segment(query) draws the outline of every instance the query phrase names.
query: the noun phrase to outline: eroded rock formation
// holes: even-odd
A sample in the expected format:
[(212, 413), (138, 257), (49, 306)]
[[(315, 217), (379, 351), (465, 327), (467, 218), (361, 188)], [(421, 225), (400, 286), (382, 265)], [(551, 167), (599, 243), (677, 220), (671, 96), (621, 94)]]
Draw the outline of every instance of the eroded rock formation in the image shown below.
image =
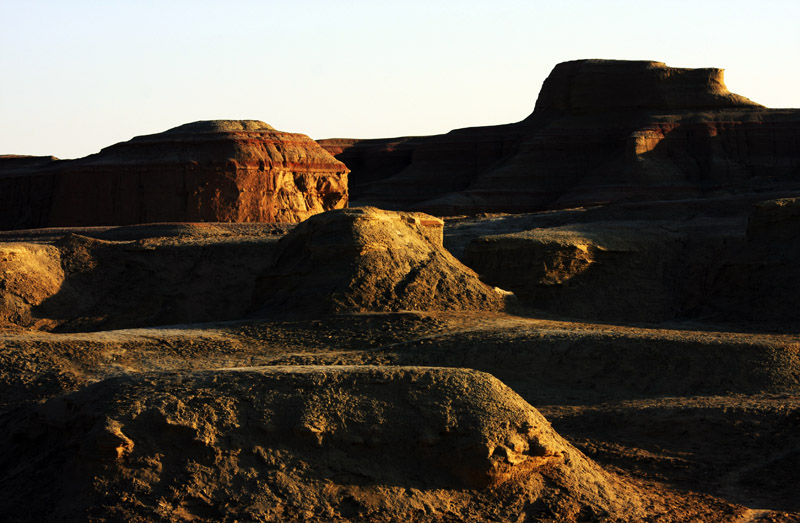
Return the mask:
[(800, 186), (800, 110), (771, 110), (726, 90), (721, 69), (678, 69), (656, 61), (581, 60), (557, 65), (543, 86), (532, 115), (517, 124), (456, 130), (441, 136), (378, 140), (322, 140), (322, 144), (352, 168), (353, 202), (399, 209), (415, 209), (442, 215), (452, 215), (482, 212), (524, 212), (629, 201), (694, 198), (775, 188), (796, 189)]
[(314, 312), (418, 310), (498, 310), (504, 307), (505, 293), (482, 283), (474, 272), (453, 257), (442, 245), (442, 221), (424, 214), (383, 211), (371, 207), (334, 211), (313, 217), (299, 225), (277, 245), (273, 263), (259, 281), (257, 293), (265, 300), (265, 311), (301, 311), (306, 314)]
[(115, 377), (2, 420), (2, 471), (14, 471), (0, 505), (5, 515), (17, 521), (101, 519), (149, 520), (179, 517), (199, 521), (218, 521), (226, 519), (277, 521), (429, 521), (431, 512), (451, 520), (523, 518), (531, 504), (560, 521), (583, 521), (591, 517), (633, 521), (666, 509), (631, 484), (608, 474), (555, 433), (543, 416), (510, 389), (488, 374), (466, 369), (352, 366), (298, 366), (227, 369), (179, 373), (144, 373)]
[(291, 314), (305, 317), (339, 312), (484, 310), (495, 311), (503, 309), (510, 294), (482, 283), (474, 272), (451, 255), (442, 245), (443, 221), (421, 213), (404, 213), (363, 208), (335, 210), (315, 216), (295, 227), (264, 224), (157, 224), (110, 228), (60, 229), (36, 243), (29, 241), (0, 243), (0, 326), (65, 330), (90, 330), (204, 322)]
[(192, 122), (158, 134), (143, 136), (105, 148), (100, 153), (72, 161), (36, 161), (7, 157), (0, 160), (0, 226), (5, 229), (61, 226), (116, 225), (173, 221), (202, 222), (298, 222), (313, 214), (347, 206), (347, 168), (305, 135), (281, 132), (260, 121), (223, 121)]
[(800, 326), (800, 314), (793, 304), (800, 290), (796, 264), (800, 226), (800, 206), (796, 197), (752, 202), (759, 194), (721, 198), (617, 205), (469, 220), (454, 224), (447, 243), (467, 265), (477, 271), (485, 282), (512, 291), (524, 303), (535, 308), (571, 317), (627, 322), (634, 321), (654, 322), (688, 320), (737, 325), (743, 327), (794, 331)]

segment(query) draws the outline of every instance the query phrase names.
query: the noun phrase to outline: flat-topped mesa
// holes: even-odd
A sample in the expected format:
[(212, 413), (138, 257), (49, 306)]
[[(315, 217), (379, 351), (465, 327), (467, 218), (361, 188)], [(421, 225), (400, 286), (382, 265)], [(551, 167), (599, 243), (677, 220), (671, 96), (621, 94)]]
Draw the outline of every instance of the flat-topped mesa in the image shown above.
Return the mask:
[(98, 153), (78, 160), (52, 163), (44, 168), (33, 167), (28, 171), (19, 170), (1, 182), (9, 201), (0, 215), (0, 228), (106, 225), (121, 225), (158, 222), (297, 222), (319, 212), (345, 207), (348, 201), (347, 180), (348, 169), (306, 135), (278, 131), (264, 122), (253, 120), (219, 120), (188, 123), (161, 133), (143, 136), (105, 148)]
[(710, 68), (693, 69), (668, 67), (663, 62), (588, 59), (559, 63), (553, 70), (542, 86), (534, 111), (530, 118), (547, 115), (559, 116), (588, 114), (604, 112), (650, 111), (670, 111), (741, 108), (762, 108), (764, 107), (742, 96), (730, 92), (724, 84), (724, 69)]
[(532, 114), (519, 123), (460, 129), (438, 136), (361, 140), (325, 140), (322, 145), (349, 166), (353, 203), (400, 210), (414, 210), (442, 216), (493, 212), (529, 212), (634, 201), (676, 200), (796, 185), (800, 154), (796, 141), (800, 135), (800, 110), (766, 108), (725, 88), (722, 69), (695, 69), (671, 68), (660, 62), (589, 59), (559, 63), (544, 83)]

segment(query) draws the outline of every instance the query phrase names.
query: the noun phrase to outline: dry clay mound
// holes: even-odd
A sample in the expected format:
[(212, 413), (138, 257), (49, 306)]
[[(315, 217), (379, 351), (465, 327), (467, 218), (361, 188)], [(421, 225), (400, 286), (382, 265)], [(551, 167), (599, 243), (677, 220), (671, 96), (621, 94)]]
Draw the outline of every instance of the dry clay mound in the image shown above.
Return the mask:
[[(195, 246), (180, 247), (180, 241), (200, 240), (210, 235), (224, 241), (226, 231), (208, 224), (165, 224), (92, 230), (74, 229), (94, 237), (72, 233), (68, 230), (51, 229), (43, 240), (32, 235), (24, 241), (0, 242), (0, 328), (67, 329), (93, 329), (217, 319), (243, 313), (249, 305), (249, 300), (231, 305), (225, 293), (212, 291), (221, 289), (223, 281), (232, 288), (237, 283), (246, 287), (263, 267), (263, 251), (251, 243), (244, 248), (221, 244), (216, 249), (211, 240)], [(216, 285), (208, 285), (205, 272), (214, 264), (221, 265), (224, 259), (232, 269), (214, 278)], [(250, 269), (250, 276), (244, 282), (233, 282), (244, 273)], [(233, 249), (238, 256), (228, 261)], [(123, 241), (104, 241), (105, 237)]]
[(392, 212), (366, 207), (333, 211), (312, 217), (301, 224), (279, 242), (274, 253), (274, 262), (259, 282), (256, 295), (264, 299), (263, 312), (294, 311), (305, 313), (318, 313), (352, 311), (441, 310), (497, 310), (503, 308), (509, 293), (483, 284), (474, 272), (451, 255), (442, 245), (442, 220), (420, 213)]
[(675, 318), (683, 305), (681, 293), (685, 291), (687, 234), (669, 230), (660, 223), (618, 221), (568, 225), (478, 237), (466, 246), (463, 259), (488, 282), (512, 290), (520, 300), (530, 306), (569, 316), (614, 321), (661, 321)]
[(184, 374), (156, 373), (110, 378), (71, 395), (53, 399), (29, 412), (10, 414), (2, 422), (2, 468), (0, 511), (15, 521), (106, 520), (123, 521), (509, 521), (637, 521), (662, 509), (649, 505), (637, 489), (601, 469), (554, 432), (542, 415), (494, 377), (474, 370), (407, 367), (311, 367), (225, 369)]

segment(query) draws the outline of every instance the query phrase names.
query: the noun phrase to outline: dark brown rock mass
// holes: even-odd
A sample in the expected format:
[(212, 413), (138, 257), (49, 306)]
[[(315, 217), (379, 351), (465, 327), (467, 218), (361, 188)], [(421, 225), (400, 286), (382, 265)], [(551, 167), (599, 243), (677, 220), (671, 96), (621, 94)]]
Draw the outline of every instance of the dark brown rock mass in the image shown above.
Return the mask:
[(800, 327), (800, 313), (794, 303), (800, 291), (800, 280), (795, 261), (800, 254), (800, 206), (796, 197), (758, 201), (766, 195), (753, 194), (745, 196), (619, 204), (580, 209), (457, 220), (450, 228), (445, 243), (487, 283), (512, 291), (523, 304), (551, 313), (578, 318), (628, 322), (655, 322), (687, 320), (733, 325), (738, 328), (795, 331)]
[(0, 158), (0, 227), (7, 229), (62, 226), (117, 225), (171, 221), (256, 222), (298, 222), (313, 214), (347, 206), (347, 168), (305, 135), (280, 132), (261, 121), (209, 121), (186, 124), (158, 134), (137, 137), (129, 141), (111, 146), (94, 155), (71, 161), (34, 162), (13, 158)]
[(661, 62), (610, 60), (579, 60), (558, 64), (544, 83), (537, 100), (534, 112), (539, 115), (577, 115), (590, 113), (638, 111), (671, 111), (735, 109), (745, 107), (764, 107), (739, 95), (729, 92), (724, 82), (723, 70), (714, 68), (697, 69), (673, 68)]
[(676, 200), (780, 188), (791, 191), (800, 188), (800, 111), (767, 109), (726, 89), (721, 69), (680, 69), (649, 61), (578, 60), (557, 65), (544, 84), (532, 115), (516, 124), (456, 130), (441, 136), (378, 140), (324, 140), (320, 142), (351, 168), (352, 202), (398, 209), (413, 209), (440, 215), (471, 214), (481, 212), (523, 212), (630, 201)]

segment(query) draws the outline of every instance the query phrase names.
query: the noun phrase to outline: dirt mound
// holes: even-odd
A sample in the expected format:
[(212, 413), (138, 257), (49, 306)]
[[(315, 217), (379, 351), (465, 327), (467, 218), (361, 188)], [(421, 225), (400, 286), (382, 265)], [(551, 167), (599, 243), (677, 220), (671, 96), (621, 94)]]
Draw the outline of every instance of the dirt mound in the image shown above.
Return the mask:
[(69, 396), (56, 398), (27, 412), (6, 416), (2, 429), (2, 513), (19, 521), (106, 519), (136, 521), (171, 520), (211, 521), (256, 520), (445, 521), (526, 519), (567, 521), (640, 520), (649, 507), (637, 489), (604, 472), (555, 433), (545, 419), (513, 391), (488, 374), (465, 369), (352, 367), (266, 367), (198, 372), (186, 374), (158, 373), (109, 379)]
[(706, 312), (717, 312), (740, 322), (753, 321), (781, 323), (797, 331), (800, 327), (800, 310), (796, 307), (797, 297), (800, 292), (800, 273), (797, 269), (797, 260), (800, 255), (800, 197), (763, 201), (756, 204), (749, 217), (745, 240), (737, 250), (730, 253), (715, 275), (713, 301), (705, 308)]
[(673, 204), (633, 204), (486, 219), (485, 225), (455, 227), (447, 238), (448, 246), (487, 283), (509, 290), (530, 307), (565, 316), (606, 321), (639, 322), (691, 320), (756, 329), (795, 331), (800, 327), (800, 312), (793, 305), (800, 290), (800, 279), (794, 262), (800, 253), (797, 247), (800, 236), (800, 199), (791, 197), (761, 202), (750, 196)]
[(747, 233), (748, 240), (763, 247), (766, 244), (771, 244), (775, 248), (779, 248), (787, 251), (796, 250), (800, 236), (800, 197), (795, 197), (764, 201), (757, 203), (749, 218)]
[(270, 262), (270, 253), (279, 234), (252, 234), (225, 227), (174, 224), (170, 226), (140, 226), (88, 232), (100, 237), (127, 238), (121, 241), (109, 241), (64, 231), (53, 243), (40, 245), (21, 242), (0, 244), (0, 325), (48, 330), (79, 331), (240, 319), (246, 316), (252, 303), (253, 282)]
[(442, 245), (442, 221), (421, 213), (401, 213), (369, 208), (359, 208), (334, 211), (313, 217), (302, 223), (279, 242), (274, 253), (274, 262), (259, 281), (256, 295), (263, 300), (262, 311), (271, 313), (284, 311), (315, 312), (421, 310), (497, 310), (503, 308), (508, 293), (488, 286), (481, 282), (475, 273), (455, 259)]

